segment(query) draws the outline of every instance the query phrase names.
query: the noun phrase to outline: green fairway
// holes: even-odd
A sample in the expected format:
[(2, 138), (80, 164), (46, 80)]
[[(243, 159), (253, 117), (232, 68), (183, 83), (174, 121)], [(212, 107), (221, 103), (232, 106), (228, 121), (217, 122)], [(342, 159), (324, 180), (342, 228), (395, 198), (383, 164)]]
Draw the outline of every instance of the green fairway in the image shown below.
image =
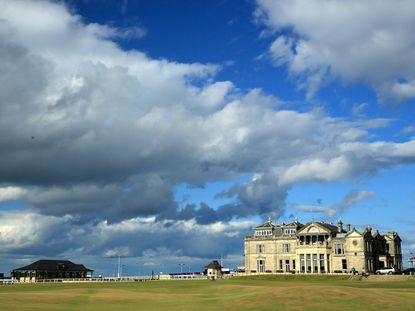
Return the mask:
[(32, 284), (10, 285), (0, 287), (1, 310), (158, 310), (297, 310), (415, 310), (415, 280), (410, 280), (399, 282), (375, 282), (349, 281), (345, 278), (331, 277), (272, 276), (268, 277), (236, 278), (229, 280), (208, 281), (204, 280), (184, 281), (161, 281), (126, 283), (52, 284)]

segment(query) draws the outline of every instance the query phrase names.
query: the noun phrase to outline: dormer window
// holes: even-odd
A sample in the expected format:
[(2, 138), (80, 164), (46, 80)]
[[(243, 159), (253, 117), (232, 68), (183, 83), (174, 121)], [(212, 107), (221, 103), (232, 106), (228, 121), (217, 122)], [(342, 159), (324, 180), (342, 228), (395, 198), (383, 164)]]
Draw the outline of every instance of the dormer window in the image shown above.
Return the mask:
[(272, 230), (256, 230), (255, 232), (255, 236), (267, 236), (272, 235)]
[(284, 229), (284, 234), (287, 235), (291, 235), (296, 234), (296, 229)]

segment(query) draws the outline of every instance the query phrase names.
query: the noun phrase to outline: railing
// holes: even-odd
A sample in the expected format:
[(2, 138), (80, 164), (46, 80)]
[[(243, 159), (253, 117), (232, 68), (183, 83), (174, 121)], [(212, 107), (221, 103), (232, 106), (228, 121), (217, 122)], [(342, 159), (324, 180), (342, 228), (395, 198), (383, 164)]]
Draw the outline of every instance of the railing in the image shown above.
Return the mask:
[(8, 279), (0, 279), (0, 285), (10, 285), (19, 283), (19, 281), (18, 280)]
[(324, 247), (329, 246), (329, 242), (327, 241), (320, 241), (312, 242), (306, 243), (308, 242), (303, 242), (299, 241), (301, 242), (297, 242), (297, 246), (315, 247)]
[(74, 278), (52, 279), (36, 279), (37, 284), (38, 283), (68, 283), (75, 282), (73, 283), (82, 282), (124, 282), (143, 281), (158, 280), (158, 275), (154, 275), (156, 276), (141, 276), (119, 277), (114, 277), (92, 278)]
[(22, 281), (11, 279), (0, 280), (0, 285), (11, 284), (17, 284), (40, 283), (77, 283), (100, 282), (138, 282), (154, 280), (159, 280), (158, 274), (153, 276), (138, 276), (118, 277), (108, 277), (86, 278), (66, 278), (44, 279), (38, 279), (32, 280)]

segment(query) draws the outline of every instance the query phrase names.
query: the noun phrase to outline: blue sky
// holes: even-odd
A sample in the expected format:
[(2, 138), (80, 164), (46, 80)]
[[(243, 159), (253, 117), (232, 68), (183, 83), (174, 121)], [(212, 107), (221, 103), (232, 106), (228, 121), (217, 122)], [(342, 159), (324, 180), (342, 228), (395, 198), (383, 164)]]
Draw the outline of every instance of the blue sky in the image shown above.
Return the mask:
[(0, 243), (1, 247), (0, 270), (7, 271), (40, 258), (65, 258), (84, 263), (100, 274), (113, 275), (118, 254), (123, 256), (125, 274), (148, 273), (152, 270), (177, 271), (180, 263), (186, 263), (186, 269), (198, 270), (211, 260), (224, 256), (225, 264), (232, 267), (243, 263), (243, 237), (258, 223), (271, 216), (276, 222), (289, 221), (296, 217), (301, 221), (322, 220), (335, 223), (339, 218), (359, 229), (368, 224), (382, 232), (394, 230), (401, 234), (405, 259), (415, 250), (414, 228), (415, 110), (415, 41), (410, 30), (415, 26), (415, 8), (410, 1), (268, 1), (127, 1), (12, 1), (2, 0), (0, 4), (0, 129), (7, 134), (0, 138)]

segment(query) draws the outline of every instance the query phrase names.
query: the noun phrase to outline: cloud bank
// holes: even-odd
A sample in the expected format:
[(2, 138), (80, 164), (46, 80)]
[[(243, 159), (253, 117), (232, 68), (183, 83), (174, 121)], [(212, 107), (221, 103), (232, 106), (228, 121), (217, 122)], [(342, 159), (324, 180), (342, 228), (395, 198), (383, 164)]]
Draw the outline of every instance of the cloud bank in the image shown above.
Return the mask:
[(371, 86), (383, 101), (403, 102), (415, 98), (415, 65), (411, 61), (415, 56), (415, 40), (411, 30), (415, 27), (415, 7), (411, 0), (389, 1), (374, 0), (366, 1), (318, 0), (314, 1), (300, 0), (289, 1), (257, 0), (258, 6), (255, 15), (259, 23), (264, 25), (272, 32), (278, 33), (269, 50), (275, 66), (286, 66), (289, 73), (301, 89), (306, 90), (308, 97), (312, 97), (321, 87), (336, 80), (340, 80), (345, 83), (363, 82)]

